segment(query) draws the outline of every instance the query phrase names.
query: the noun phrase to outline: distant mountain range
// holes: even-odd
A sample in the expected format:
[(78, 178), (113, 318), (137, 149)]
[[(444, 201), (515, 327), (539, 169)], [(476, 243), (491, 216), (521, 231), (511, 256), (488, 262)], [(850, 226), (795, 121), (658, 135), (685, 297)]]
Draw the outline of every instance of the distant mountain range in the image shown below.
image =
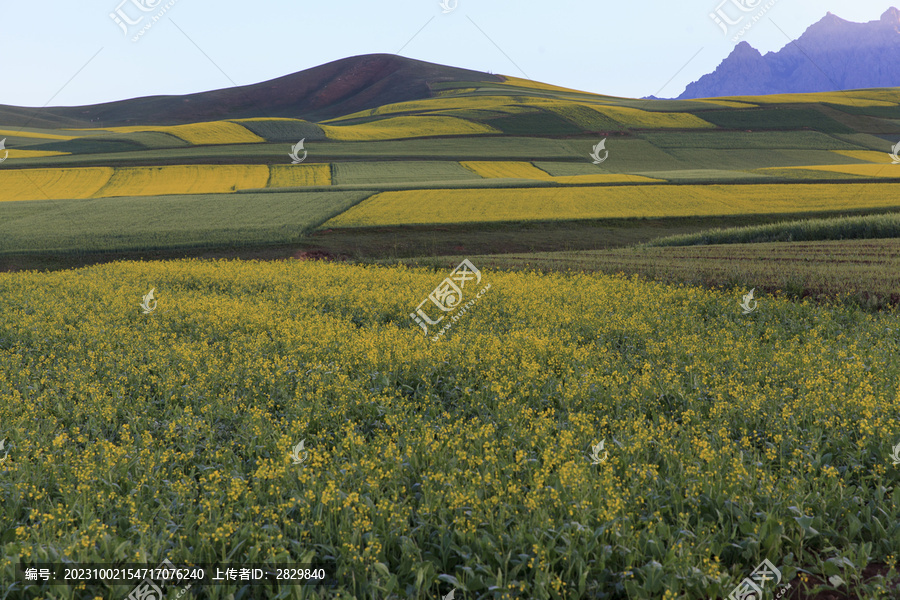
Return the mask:
[(689, 99), (710, 97), (814, 92), (900, 86), (900, 10), (892, 7), (877, 20), (866, 23), (855, 23), (844, 20), (829, 12), (824, 18), (811, 26), (796, 40), (778, 51), (763, 55), (746, 42), (740, 42), (729, 56), (711, 73), (688, 85), (678, 99)]
[(265, 117), (284, 117), (320, 121), (392, 103), (428, 98), (434, 95), (432, 86), (437, 83), (462, 81), (501, 82), (504, 78), (491, 74), (435, 64), (388, 54), (371, 54), (342, 59), (262, 83), (179, 96), (152, 96), (93, 105), (68, 107), (31, 108), (0, 105), (0, 120), (5, 126), (72, 127), (146, 125), (170, 125), (222, 119)]

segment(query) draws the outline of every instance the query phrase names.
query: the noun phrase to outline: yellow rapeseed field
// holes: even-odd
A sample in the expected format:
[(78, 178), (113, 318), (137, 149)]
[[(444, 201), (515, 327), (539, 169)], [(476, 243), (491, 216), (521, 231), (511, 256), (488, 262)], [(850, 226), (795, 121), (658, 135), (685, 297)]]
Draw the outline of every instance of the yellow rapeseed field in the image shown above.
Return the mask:
[[(0, 487), (2, 491), (0, 579), (8, 589), (20, 561), (99, 563), (221, 562), (228, 566), (319, 564), (337, 586), (282, 586), (264, 597), (337, 598), (441, 597), (453, 590), (494, 590), (494, 598), (628, 598), (636, 600), (724, 598), (766, 557), (781, 571), (784, 584), (807, 572), (821, 579), (834, 572), (821, 554), (830, 543), (862, 549), (843, 557), (841, 564), (856, 573), (880, 563), (884, 586), (897, 580), (899, 493), (891, 449), (900, 439), (900, 349), (897, 312), (872, 313), (757, 294), (757, 311), (742, 315), (740, 290), (709, 290), (610, 275), (514, 273), (485, 270), (461, 290), (467, 309), (436, 342), (408, 316), (430, 294), (451, 272), (444, 271), (292, 260), (122, 262), (55, 272), (0, 273)], [(30, 582), (29, 598), (125, 598), (136, 586), (88, 584), (68, 594), (39, 580)], [(238, 597), (245, 583), (204, 586), (212, 600)], [(139, 306), (151, 288), (156, 292), (152, 313)]]
[(553, 176), (529, 162), (517, 161), (460, 161), (461, 165), (471, 170), (478, 175), (485, 178), (505, 178), (530, 179), (569, 184), (637, 182), (661, 182), (662, 180), (636, 175), (603, 173), (567, 176)]
[(269, 165), (270, 175), (268, 186), (272, 188), (302, 186), (309, 186), (332, 185), (330, 164), (317, 164), (279, 165)]
[(166, 133), (177, 137), (193, 145), (237, 144), (248, 143), (259, 143), (267, 141), (238, 124), (230, 121), (214, 121), (171, 126), (130, 126), (106, 128), (101, 130), (117, 133), (152, 132)]
[(119, 196), (142, 196), (174, 194), (228, 193), (241, 189), (265, 188), (269, 177), (269, 168), (265, 165), (169, 165), (160, 167), (118, 167), (109, 182), (93, 196), (97, 198)]
[(18, 170), (4, 169), (0, 170), (0, 201), (38, 200), (49, 199), (79, 199), (90, 198), (108, 182), (113, 175), (114, 169), (110, 167), (88, 167), (80, 168), (24, 169)]
[[(544, 90), (565, 92), (586, 93), (582, 91), (553, 85), (516, 77), (508, 76), (501, 76), (503, 79), (505, 84), (521, 87)], [(493, 82), (486, 82), (487, 85)]]
[(477, 91), (478, 88), (451, 88), (453, 89), (442, 90), (434, 92), (437, 97), (441, 97), (457, 95), (468, 94)]
[(699, 216), (802, 212), (896, 206), (900, 184), (874, 184), (811, 184), (705, 185), (665, 186), (650, 185), (632, 186), (502, 189), (461, 189), (381, 192), (329, 221), (323, 227), (347, 227), (410, 224), (651, 217)]
[(711, 98), (709, 99), (692, 99), (691, 102), (700, 102), (706, 104), (713, 104), (724, 107), (733, 108), (754, 108), (758, 105), (747, 102), (739, 102), (731, 100), (724, 100), (717, 98)]
[(835, 150), (834, 153), (856, 159), (863, 160), (873, 163), (884, 164), (889, 164), (893, 163), (893, 159), (887, 151), (882, 152), (872, 151), (845, 151)]
[(327, 137), (332, 140), (355, 141), (367, 141), (453, 135), (498, 134), (502, 132), (490, 126), (459, 118), (447, 116), (410, 116), (389, 118), (373, 122), (347, 126), (321, 125)]
[(490, 178), (512, 178), (535, 179), (539, 180), (550, 181), (554, 179), (550, 174), (536, 167), (531, 162), (515, 161), (460, 161), (461, 165), (471, 170), (481, 177)]
[(897, 98), (899, 93), (886, 90), (879, 91), (873, 90), (806, 93), (792, 93), (757, 96), (740, 96), (726, 97), (727, 100), (742, 101), (757, 104), (792, 104), (825, 103), (855, 107), (889, 107), (898, 105)]
[(585, 105), (631, 128), (658, 129), (663, 128), (698, 129), (708, 129), (715, 128), (714, 125), (692, 114), (673, 112), (652, 112), (633, 108), (588, 104)]
[(78, 199), (123, 196), (142, 196), (176, 194), (230, 193), (238, 190), (277, 187), (331, 185), (330, 168), (329, 164), (293, 165), (169, 165), (157, 167), (96, 167), (52, 169), (0, 170), (0, 200)]
[(895, 178), (900, 177), (900, 165), (884, 164), (848, 164), (846, 165), (818, 165), (787, 167), (760, 169), (761, 171), (766, 170), (800, 170), (819, 171), (841, 173), (871, 177), (884, 177)]
[(78, 136), (70, 136), (37, 132), (10, 130), (0, 129), (0, 138), (11, 137), (33, 138), (63, 141), (74, 139)]
[(492, 95), (440, 97), (389, 104), (324, 121), (323, 123), (334, 123), (364, 117), (385, 115), (408, 112), (417, 113), (435, 113), (454, 110), (487, 110), (513, 113), (525, 110), (533, 110), (533, 106), (543, 100), (524, 96)]

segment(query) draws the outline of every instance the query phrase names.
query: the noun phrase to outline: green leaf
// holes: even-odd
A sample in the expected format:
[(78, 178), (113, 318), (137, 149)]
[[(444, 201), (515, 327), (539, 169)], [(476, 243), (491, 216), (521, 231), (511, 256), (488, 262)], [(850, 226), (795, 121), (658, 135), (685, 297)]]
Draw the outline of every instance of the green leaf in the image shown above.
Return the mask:
[(838, 574), (841, 570), (837, 564), (835, 564), (834, 559), (830, 559), (823, 564), (823, 572), (825, 576), (830, 576)]
[(814, 517), (802, 516), (800, 517), (794, 517), (806, 535), (812, 536), (819, 535), (818, 531), (811, 527), (811, 524)]

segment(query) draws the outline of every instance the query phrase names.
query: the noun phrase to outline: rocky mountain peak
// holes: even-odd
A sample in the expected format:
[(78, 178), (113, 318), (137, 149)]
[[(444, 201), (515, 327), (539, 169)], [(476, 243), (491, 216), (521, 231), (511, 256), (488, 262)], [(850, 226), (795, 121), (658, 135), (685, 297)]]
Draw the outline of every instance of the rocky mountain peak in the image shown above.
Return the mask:
[(688, 85), (679, 99), (740, 95), (761, 95), (785, 93), (800, 93), (867, 88), (900, 86), (900, 62), (894, 59), (900, 50), (900, 10), (892, 6), (879, 19), (865, 23), (849, 22), (830, 12), (810, 27), (797, 39), (776, 52), (769, 52), (764, 56), (745, 41), (741, 41), (715, 71)]

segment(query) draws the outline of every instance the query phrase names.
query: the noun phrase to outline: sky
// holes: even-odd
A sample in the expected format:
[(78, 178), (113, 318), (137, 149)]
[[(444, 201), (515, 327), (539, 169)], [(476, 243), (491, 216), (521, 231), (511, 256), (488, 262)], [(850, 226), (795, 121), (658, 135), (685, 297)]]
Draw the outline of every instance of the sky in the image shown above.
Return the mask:
[[(185, 94), (261, 82), (346, 57), (372, 53), (388, 53), (441, 64), (519, 77), (601, 94), (630, 97), (677, 97), (689, 83), (712, 71), (733, 50), (741, 28), (753, 23), (740, 37), (763, 53), (780, 49), (829, 12), (849, 21), (862, 22), (876, 19), (899, 0), (689, 0), (679, 2), (610, 0), (445, 0), (447, 13), (437, 0), (310, 1), (306, 0), (85, 0), (79, 2), (0, 0), (3, 59), (0, 63), (0, 104), (35, 107), (84, 105), (151, 95)], [(719, 27), (710, 15), (717, 12), (738, 25)]]

